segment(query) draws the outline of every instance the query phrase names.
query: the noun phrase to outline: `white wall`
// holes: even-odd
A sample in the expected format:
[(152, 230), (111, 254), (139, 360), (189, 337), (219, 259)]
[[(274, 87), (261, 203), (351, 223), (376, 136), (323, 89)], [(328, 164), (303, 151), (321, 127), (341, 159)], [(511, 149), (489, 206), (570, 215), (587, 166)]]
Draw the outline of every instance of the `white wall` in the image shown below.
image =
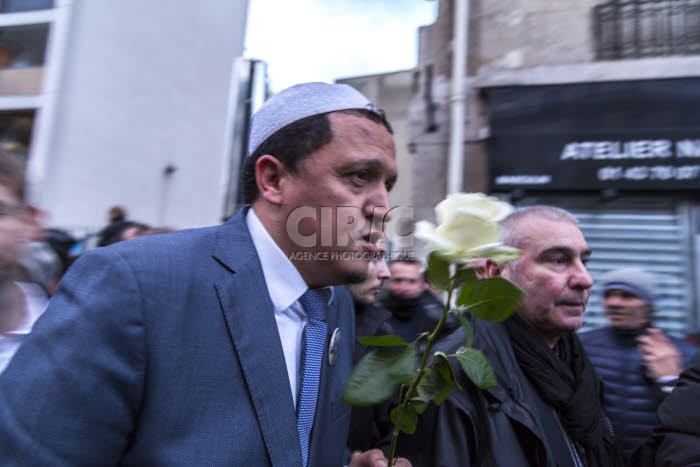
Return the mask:
[[(114, 204), (125, 205), (132, 219), (155, 225), (179, 228), (214, 224), (220, 222), (228, 94), (234, 58), (242, 55), (248, 0), (73, 0), (63, 55), (64, 59), (47, 142), (46, 164), (34, 197), (38, 205), (50, 213), (50, 226), (95, 229), (104, 225), (107, 209)], [(164, 176), (163, 169), (171, 163), (178, 169), (169, 177)]]

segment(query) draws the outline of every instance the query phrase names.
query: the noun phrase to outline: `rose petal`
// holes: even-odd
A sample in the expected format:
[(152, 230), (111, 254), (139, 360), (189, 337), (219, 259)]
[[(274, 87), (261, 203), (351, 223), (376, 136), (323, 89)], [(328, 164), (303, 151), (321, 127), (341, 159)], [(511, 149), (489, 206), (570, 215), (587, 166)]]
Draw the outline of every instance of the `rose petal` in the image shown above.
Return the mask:
[(459, 262), (467, 262), (480, 258), (490, 258), (497, 262), (504, 262), (519, 257), (519, 250), (501, 245), (499, 239), (498, 222), (510, 213), (513, 208), (507, 203), (481, 193), (456, 193), (449, 195), (435, 207), (435, 212), (438, 223), (437, 227), (431, 223), (424, 221), (417, 223), (414, 233), (415, 237), (424, 241), (429, 250), (434, 251), (449, 260)]
[(499, 237), (498, 228), (497, 224), (476, 216), (462, 212), (459, 212), (454, 218), (452, 223), (438, 226), (436, 232), (455, 244), (462, 251), (469, 251), (482, 245), (497, 242)]
[(471, 253), (476, 255), (481, 258), (488, 258), (497, 263), (500, 264), (519, 258), (523, 252), (519, 249), (515, 248), (498, 243), (493, 243), (484, 245), (471, 251)]
[(414, 232), (414, 236), (419, 239), (425, 242), (428, 250), (432, 251), (453, 250), (457, 248), (455, 244), (445, 237), (438, 233), (434, 225), (427, 221), (420, 221), (415, 225)]

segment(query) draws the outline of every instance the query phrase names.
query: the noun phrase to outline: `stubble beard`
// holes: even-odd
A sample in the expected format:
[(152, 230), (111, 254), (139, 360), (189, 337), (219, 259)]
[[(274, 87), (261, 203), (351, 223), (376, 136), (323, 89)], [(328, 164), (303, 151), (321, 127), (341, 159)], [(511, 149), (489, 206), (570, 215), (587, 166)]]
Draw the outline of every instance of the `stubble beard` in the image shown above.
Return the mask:
[(367, 280), (368, 276), (366, 272), (364, 273), (357, 271), (350, 271), (345, 274), (344, 281), (345, 284), (360, 284)]

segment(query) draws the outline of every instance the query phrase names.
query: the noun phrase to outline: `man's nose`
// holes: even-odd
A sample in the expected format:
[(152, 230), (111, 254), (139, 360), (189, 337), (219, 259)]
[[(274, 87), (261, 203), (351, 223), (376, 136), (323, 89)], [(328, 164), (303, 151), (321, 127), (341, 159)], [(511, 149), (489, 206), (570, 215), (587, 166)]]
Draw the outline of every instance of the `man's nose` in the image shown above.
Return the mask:
[(593, 280), (585, 265), (586, 264), (579, 260), (573, 266), (574, 269), (572, 273), (571, 284), (572, 288), (590, 289), (593, 285)]
[(385, 260), (381, 259), (379, 262), (378, 276), (382, 281), (386, 280), (390, 278), (390, 272), (387, 264)]
[(383, 183), (379, 183), (371, 193), (367, 201), (364, 206), (364, 213), (366, 217), (372, 219), (377, 218), (380, 220), (388, 221), (391, 216), (390, 212), (391, 208), (391, 204), (388, 191), (386, 187)]

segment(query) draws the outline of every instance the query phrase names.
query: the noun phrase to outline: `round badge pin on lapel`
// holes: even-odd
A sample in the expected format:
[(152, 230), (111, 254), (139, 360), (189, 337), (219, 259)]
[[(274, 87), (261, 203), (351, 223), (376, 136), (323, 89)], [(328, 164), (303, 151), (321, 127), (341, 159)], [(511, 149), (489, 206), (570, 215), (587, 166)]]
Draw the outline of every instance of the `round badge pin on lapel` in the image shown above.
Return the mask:
[(341, 338), (341, 332), (340, 328), (336, 328), (333, 332), (330, 339), (328, 355), (328, 364), (333, 365), (337, 359)]

